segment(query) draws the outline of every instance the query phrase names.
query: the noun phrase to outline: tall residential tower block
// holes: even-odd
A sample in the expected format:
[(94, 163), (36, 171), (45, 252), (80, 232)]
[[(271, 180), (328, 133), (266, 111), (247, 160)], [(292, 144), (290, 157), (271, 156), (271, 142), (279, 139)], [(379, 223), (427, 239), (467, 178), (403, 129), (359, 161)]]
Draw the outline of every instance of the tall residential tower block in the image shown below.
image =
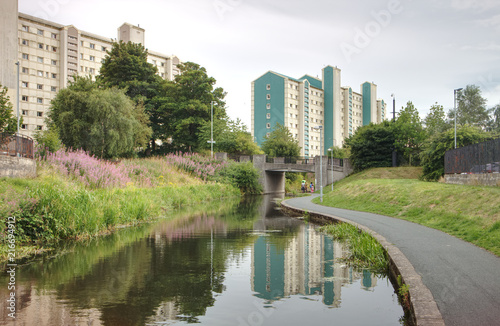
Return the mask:
[[(322, 69), (322, 79), (306, 75), (297, 79), (278, 73), (270, 71), (266, 73), (252, 82), (252, 119), (251, 126), (253, 139), (260, 145), (277, 124), (286, 126), (298, 142), (301, 149), (301, 155), (307, 157), (313, 157), (320, 154), (320, 149), (323, 148), (323, 155), (327, 154), (327, 149), (333, 146), (341, 147), (345, 139), (352, 135), (358, 127), (372, 123), (380, 123), (385, 119), (386, 103), (376, 97), (377, 87), (374, 83), (366, 82), (361, 85), (360, 93), (355, 92), (351, 87), (341, 87), (341, 70), (336, 67), (328, 66)], [(315, 128), (322, 125), (322, 129)]]
[[(98, 75), (103, 60), (115, 41), (120, 41), (144, 44), (145, 36), (145, 30), (141, 27), (125, 23), (118, 28), (118, 34), (116, 39), (85, 32), (72, 25), (63, 25), (18, 12), (17, 0), (1, 0), (0, 8), (0, 84), (8, 87), (10, 100), (14, 107), (14, 114), (17, 115), (17, 69), (16, 62), (19, 62), (19, 113), (24, 118), (19, 133), (32, 137), (36, 131), (45, 129), (45, 121), (51, 100), (55, 97), (58, 91), (66, 87), (74, 75), (90, 76), (94, 79)], [(181, 62), (177, 56), (148, 51), (148, 62), (156, 66), (161, 77), (171, 81), (180, 72), (177, 66)]]

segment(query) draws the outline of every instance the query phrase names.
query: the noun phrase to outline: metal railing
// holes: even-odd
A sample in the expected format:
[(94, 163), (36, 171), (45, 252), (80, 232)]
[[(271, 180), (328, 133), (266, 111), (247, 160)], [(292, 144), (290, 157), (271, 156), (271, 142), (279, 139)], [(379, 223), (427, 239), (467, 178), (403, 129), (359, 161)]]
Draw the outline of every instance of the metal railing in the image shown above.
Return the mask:
[(0, 133), (0, 155), (16, 156), (21, 157), (29, 158), (34, 159), (34, 146), (33, 139), (27, 136), (21, 135), (19, 134), (9, 135), (5, 133)]
[(480, 173), (500, 173), (500, 138), (488, 141), (467, 146), (447, 151), (445, 154), (445, 174), (456, 174), (469, 173), (473, 174)]
[(272, 157), (266, 156), (266, 163), (283, 164), (314, 164), (314, 158), (300, 157)]

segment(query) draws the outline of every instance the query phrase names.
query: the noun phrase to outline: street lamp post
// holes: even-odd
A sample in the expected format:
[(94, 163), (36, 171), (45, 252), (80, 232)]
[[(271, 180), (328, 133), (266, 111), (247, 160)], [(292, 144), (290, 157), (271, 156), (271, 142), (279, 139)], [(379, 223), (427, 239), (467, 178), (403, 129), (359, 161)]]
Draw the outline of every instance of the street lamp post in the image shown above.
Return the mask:
[(322, 156), (323, 151), (322, 146), (322, 130), (323, 126), (317, 126), (312, 128), (316, 129), (314, 130), (319, 130), (320, 134), (320, 202), (323, 202), (323, 186), (322, 181), (323, 183), (322, 174)]
[[(393, 144), (392, 159), (392, 167), (396, 167), (397, 165), (397, 156), (394, 145)], [(395, 122), (395, 95), (394, 93), (390, 95), (393, 99), (393, 122)]]
[(332, 169), (332, 178), (331, 189), (333, 193), (333, 186), (334, 188), (333, 184), (334, 182), (333, 178), (333, 174), (334, 170), (333, 172), (334, 167), (333, 156), (333, 148), (330, 149), (330, 148), (327, 150), (331, 152), (331, 161), (332, 165), (331, 163)]
[(457, 146), (456, 134), (457, 128), (456, 130), (457, 124), (457, 116), (456, 99), (457, 93), (461, 91), (464, 88), (454, 89), (454, 147), (456, 150)]
[(211, 145), (211, 158), (213, 158), (213, 144), (215, 143), (213, 139), (213, 105), (214, 101), (211, 101), (211, 137), (210, 141), (208, 141)]

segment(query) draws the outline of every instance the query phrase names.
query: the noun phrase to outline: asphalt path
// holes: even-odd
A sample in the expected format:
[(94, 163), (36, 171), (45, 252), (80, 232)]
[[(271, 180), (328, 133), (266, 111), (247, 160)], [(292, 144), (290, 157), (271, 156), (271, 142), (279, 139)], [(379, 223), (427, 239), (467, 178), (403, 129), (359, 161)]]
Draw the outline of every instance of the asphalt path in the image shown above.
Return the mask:
[(344, 218), (365, 226), (386, 238), (391, 243), (400, 249), (413, 266), (415, 270), (421, 277), (424, 284), (431, 292), (441, 313), (446, 325), (482, 326), (495, 325), (500, 325), (500, 258), (478, 247), (440, 231), (417, 224), (399, 219), (381, 215), (335, 208), (318, 205), (311, 202), (314, 196), (293, 198), (286, 201), (287, 205), (311, 212), (323, 213)]

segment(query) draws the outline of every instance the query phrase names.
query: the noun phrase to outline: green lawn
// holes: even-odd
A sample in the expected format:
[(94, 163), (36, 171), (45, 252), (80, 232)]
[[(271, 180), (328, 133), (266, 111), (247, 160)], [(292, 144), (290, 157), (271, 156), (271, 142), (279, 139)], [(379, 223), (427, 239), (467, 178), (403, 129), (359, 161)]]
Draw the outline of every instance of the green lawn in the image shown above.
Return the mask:
[[(377, 168), (358, 173), (336, 183), (333, 192), (329, 191), (331, 187), (324, 187), (325, 192), (323, 204), (328, 206), (375, 213), (400, 218), (440, 230), (486, 249), (500, 257), (500, 187), (491, 187), (450, 185), (442, 183), (418, 181), (418, 177), (422, 171), (418, 168)], [(318, 197), (314, 202), (319, 203)]]

